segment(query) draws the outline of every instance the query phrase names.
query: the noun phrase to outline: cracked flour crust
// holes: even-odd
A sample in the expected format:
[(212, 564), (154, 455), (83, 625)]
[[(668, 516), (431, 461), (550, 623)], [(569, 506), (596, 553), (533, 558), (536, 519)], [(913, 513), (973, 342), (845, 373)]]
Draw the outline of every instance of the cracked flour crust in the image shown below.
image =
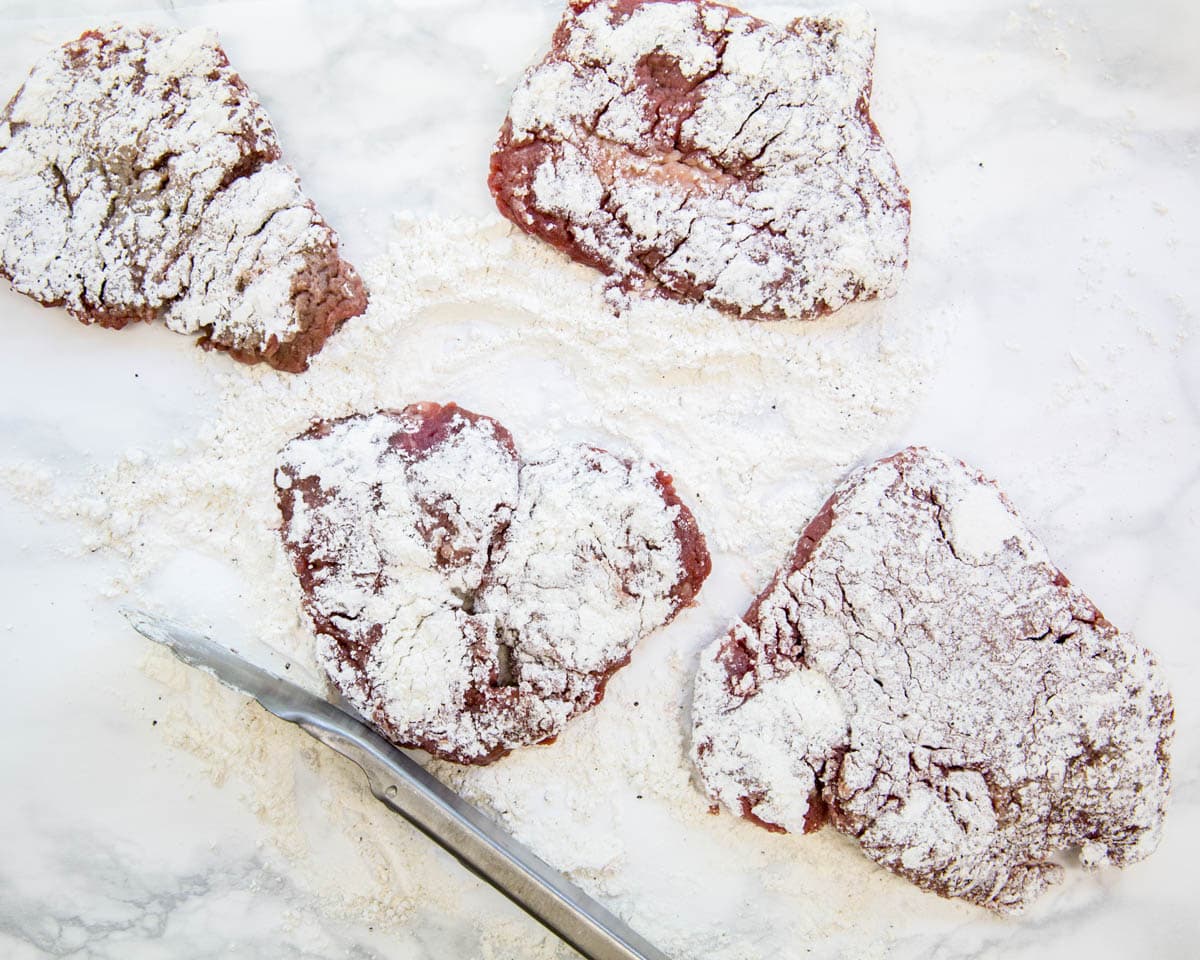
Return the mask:
[(335, 686), (392, 740), (461, 763), (490, 763), (518, 746), (552, 740), (568, 720), (600, 702), (610, 676), (628, 662), (637, 639), (667, 622), (694, 598), (711, 568), (703, 537), (667, 475), (649, 463), (624, 461), (593, 447), (571, 446), (539, 462), (521, 463), (510, 433), (493, 420), (450, 405), (427, 404), (319, 423), (282, 449), (276, 479), (285, 544), (294, 561), (308, 611), (320, 636), (319, 654)]
[(857, 19), (798, 18), (784, 29), (722, 5), (688, 0), (575, 0), (556, 31), (548, 57), (528, 71), (515, 93), (492, 158), (489, 182), (501, 212), (518, 226), (610, 276), (624, 290), (653, 290), (684, 301), (702, 301), (734, 315), (762, 319), (813, 318), (853, 301), (894, 294), (907, 262), (909, 196), (869, 114), (875, 30)]
[(172, 331), (200, 335), (202, 345), (230, 352), (235, 358), (297, 373), (344, 319), (363, 313), (367, 298), (356, 270), (338, 256), (338, 238), (302, 192), (294, 171), (280, 161), (281, 150), (267, 115), (229, 63), (212, 32), (118, 28), (87, 33), (42, 58), (0, 116), (0, 273), (19, 291), (48, 306), (64, 306), (83, 323), (119, 328), (133, 321), (161, 318)]
[(1053, 855), (1077, 848), (1084, 866), (1124, 865), (1148, 856), (1158, 844), (1169, 787), (1168, 752), (1173, 726), (1173, 701), (1150, 654), (1121, 635), (1055, 566), (995, 485), (959, 462), (920, 448), (909, 448), (854, 475), (838, 489), (803, 533), (791, 559), (728, 635), (704, 652), (695, 685), (693, 753), (709, 795), (750, 820), (775, 831), (812, 831), (827, 821), (857, 840), (867, 856), (925, 889), (1005, 912), (1017, 911), (1063, 874)]

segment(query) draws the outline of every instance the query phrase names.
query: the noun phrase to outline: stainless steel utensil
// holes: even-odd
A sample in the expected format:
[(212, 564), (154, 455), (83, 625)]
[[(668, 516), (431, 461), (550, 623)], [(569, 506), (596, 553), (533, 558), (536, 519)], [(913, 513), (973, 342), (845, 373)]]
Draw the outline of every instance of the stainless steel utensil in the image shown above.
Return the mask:
[(124, 615), (140, 634), (169, 648), (183, 662), (210, 673), (226, 686), (255, 698), (267, 711), (302, 728), (310, 735), (355, 762), (362, 769), (375, 796), (570, 945), (590, 960), (670, 960), (631, 928), (504, 832), (501, 828), (358, 719), (289, 682), (253, 664), (209, 638), (175, 622), (136, 610), (123, 610)]

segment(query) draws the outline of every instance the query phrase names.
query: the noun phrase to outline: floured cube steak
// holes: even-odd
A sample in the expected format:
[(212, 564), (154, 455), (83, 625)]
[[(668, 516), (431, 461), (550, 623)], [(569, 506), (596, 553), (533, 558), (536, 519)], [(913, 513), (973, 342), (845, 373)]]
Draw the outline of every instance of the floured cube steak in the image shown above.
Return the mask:
[(694, 696), (694, 761), (710, 796), (755, 823), (773, 830), (812, 831), (827, 822), (856, 839), (868, 857), (925, 889), (1004, 912), (1015, 912), (1063, 875), (1054, 855), (1076, 849), (1084, 866), (1123, 865), (1149, 856), (1158, 842), (1169, 788), (1168, 748), (1174, 727), (1172, 699), (1150, 654), (1121, 634), (1058, 569), (994, 484), (960, 462), (921, 448), (909, 448), (854, 475), (838, 489), (803, 533), (791, 558), (733, 629), (702, 655)]
[(171, 330), (200, 336), (200, 342), (248, 362), (262, 362), (297, 373), (343, 321), (364, 311), (367, 299), (358, 273), (338, 255), (338, 238), (302, 191), (294, 170), (282, 162), (280, 147), (267, 116), (209, 32), (119, 28), (89, 32), (42, 58), (0, 116), (0, 273), (19, 291), (49, 306), (64, 306), (83, 323), (119, 328), (133, 321), (161, 318)]
[(550, 53), (526, 73), (515, 93), (491, 160), (490, 186), (501, 212), (519, 227), (609, 275), (611, 285), (626, 291), (652, 291), (685, 301), (701, 301), (737, 316), (762, 319), (813, 318), (853, 301), (892, 294), (907, 264), (909, 196), (869, 114), (875, 31), (864, 19), (800, 18), (781, 28), (722, 5), (694, 0), (574, 0), (553, 36)]
[(489, 763), (519, 746), (552, 740), (568, 720), (598, 703), (612, 674), (628, 662), (637, 639), (669, 621), (696, 596), (711, 566), (702, 534), (673, 489), (672, 478), (649, 463), (624, 460), (596, 448), (576, 445), (533, 463), (521, 460), (510, 433), (495, 420), (449, 405), (422, 403), (399, 410), (318, 423), (283, 449), (276, 477), (283, 540), (298, 573), (306, 608), (319, 634), (319, 653), (335, 686), (392, 741), (461, 763)]

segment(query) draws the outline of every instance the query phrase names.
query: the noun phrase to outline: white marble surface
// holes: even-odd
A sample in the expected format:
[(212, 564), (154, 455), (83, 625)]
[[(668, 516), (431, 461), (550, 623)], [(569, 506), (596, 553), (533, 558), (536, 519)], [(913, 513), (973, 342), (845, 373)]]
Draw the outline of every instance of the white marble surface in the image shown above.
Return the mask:
[[(1195, 56), (1200, 14), (1191, 2), (923, 3), (883, 0), (872, 7), (880, 30), (874, 111), (913, 193), (912, 285), (952, 322), (947, 350), (921, 410), (893, 441), (936, 443), (999, 477), (1063, 566), (1112, 619), (1158, 653), (1176, 696), (1175, 796), (1162, 849), (1144, 864), (1087, 880), (1020, 921), (1000, 921), (934, 903), (926, 920), (871, 954), (936, 957), (1192, 957), (1200, 953), (1193, 875), (1200, 852), (1200, 655), (1200, 338), (1196, 337), (1200, 286), (1200, 59)], [(262, 825), (231, 782), (215, 786), (194, 756), (164, 744), (153, 723), (170, 691), (141, 672), (142, 652), (100, 593), (111, 562), (101, 555), (75, 557), (76, 529), (49, 521), (17, 491), (0, 486), (0, 645), (0, 956), (415, 958), (506, 957), (486, 944), (489, 923), (521, 924), (513, 910), (444, 860), (456, 904), (384, 930), (328, 911), (307, 893), (312, 879), (262, 842)], [(15, 89), (37, 54), (95, 24), (119, 18), (212, 25), (271, 113), (293, 161), (354, 260), (367, 260), (383, 240), (393, 210), (490, 215), (484, 176), (490, 143), (519, 70), (545, 42), (559, 9), (556, 3), (474, 0), (338, 4), (290, 2), (160, 5), (137, 12), (99, 0), (68, 0), (49, 18), (42, 2), (0, 1), (0, 94)], [(69, 479), (134, 447), (194, 430), (211, 397), (211, 370), (183, 339), (150, 327), (117, 335), (84, 327), (0, 290), (0, 464), (37, 461)], [(786, 957), (839, 955), (819, 940), (761, 948)]]

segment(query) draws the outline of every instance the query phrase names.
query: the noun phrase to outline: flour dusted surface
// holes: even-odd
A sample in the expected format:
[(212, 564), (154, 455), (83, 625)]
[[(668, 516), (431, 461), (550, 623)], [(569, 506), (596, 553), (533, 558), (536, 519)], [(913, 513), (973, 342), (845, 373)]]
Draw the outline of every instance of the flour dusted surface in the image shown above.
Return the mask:
[(705, 651), (696, 680), (694, 754), (709, 793), (749, 820), (792, 831), (815, 830), (826, 820), (858, 841), (871, 858), (924, 888), (1004, 912), (1021, 909), (1063, 874), (1052, 855), (1078, 847), (1084, 865), (1127, 864), (1148, 856), (1158, 844), (1170, 781), (1167, 752), (1173, 728), (1172, 699), (1150, 654), (1122, 636), (1058, 570), (994, 485), (955, 460), (912, 447), (856, 474), (840, 486), (802, 535), (792, 558), (728, 636)]
[(352, 268), (337, 256), (337, 238), (302, 192), (294, 171), (282, 162), (278, 140), (261, 105), (229, 65), (212, 32), (118, 28), (91, 32), (42, 58), (0, 117), (0, 271), (21, 292), (49, 305), (64, 305), (81, 321), (115, 327), (160, 316), (173, 331), (196, 335), (244, 360), (265, 360), (283, 369), (301, 369), (338, 323), (366, 307), (361, 282)]
[[(280, 545), (274, 483), (278, 450), (318, 418), (336, 418), (429, 397), (491, 413), (512, 430), (525, 457), (538, 462), (565, 445), (586, 442), (667, 465), (705, 535), (715, 564), (696, 605), (639, 643), (631, 662), (609, 682), (603, 703), (569, 723), (552, 747), (522, 749), (486, 767), (436, 763), (437, 774), (673, 956), (698, 960), (751, 960), (767, 917), (779, 943), (819, 943), (854, 954), (895, 937), (914, 917), (938, 918), (938, 906), (871, 865), (832, 833), (762, 842), (756, 829), (729, 816), (710, 817), (687, 760), (685, 725), (695, 656), (735, 618), (838, 479), (909, 416), (940, 350), (942, 316), (906, 308), (904, 298), (851, 308), (820, 323), (733, 324), (713, 310), (647, 299), (614, 319), (596, 276), (502, 222), (401, 218), (382, 243), (387, 252), (367, 267), (372, 307), (328, 344), (303, 378), (197, 356), (199, 371), (215, 381), (206, 424), (161, 447), (142, 447), (79, 479), (9, 471), (4, 483), (80, 527), (80, 545), (113, 570), (105, 593), (201, 625), (319, 691), (323, 674), (292, 565)], [(171, 678), (191, 693), (166, 693), (174, 718), (155, 729), (202, 757), (214, 776), (234, 783), (264, 820), (270, 843), (301, 863), (295, 874), (321, 911), (387, 930), (411, 931), (428, 912), (474, 930), (496, 957), (567, 958), (535, 925), (462, 910), (474, 882), (372, 799), (352, 767), (294, 730), (172, 666)], [(330, 790), (319, 809), (293, 770), (300, 758)], [(226, 586), (196, 593), (196, 578), (227, 570)], [(336, 837), (346, 859), (331, 865), (324, 854)], [(751, 876), (755, 910), (744, 908)]]
[(908, 195), (868, 113), (874, 52), (874, 29), (860, 17), (798, 20), (779, 28), (722, 5), (686, 0), (603, 0), (574, 3), (558, 27), (547, 59), (530, 69), (516, 90), (492, 160), (491, 186), (501, 210), (520, 227), (613, 276), (624, 288), (656, 290), (684, 300), (701, 300), (737, 315), (760, 318), (810, 317), (837, 309), (849, 301), (893, 294), (907, 261)]
[(627, 462), (595, 448), (570, 446), (539, 462), (520, 463), (511, 437), (496, 421), (458, 408), (427, 403), (317, 425), (284, 447), (276, 476), (285, 542), (293, 557), (329, 676), (358, 709), (396, 742), (460, 762), (489, 763), (515, 747), (554, 738), (569, 719), (598, 702), (612, 673), (627, 662), (638, 638), (667, 622), (696, 595), (710, 567), (702, 536), (665, 476), (646, 462)]

